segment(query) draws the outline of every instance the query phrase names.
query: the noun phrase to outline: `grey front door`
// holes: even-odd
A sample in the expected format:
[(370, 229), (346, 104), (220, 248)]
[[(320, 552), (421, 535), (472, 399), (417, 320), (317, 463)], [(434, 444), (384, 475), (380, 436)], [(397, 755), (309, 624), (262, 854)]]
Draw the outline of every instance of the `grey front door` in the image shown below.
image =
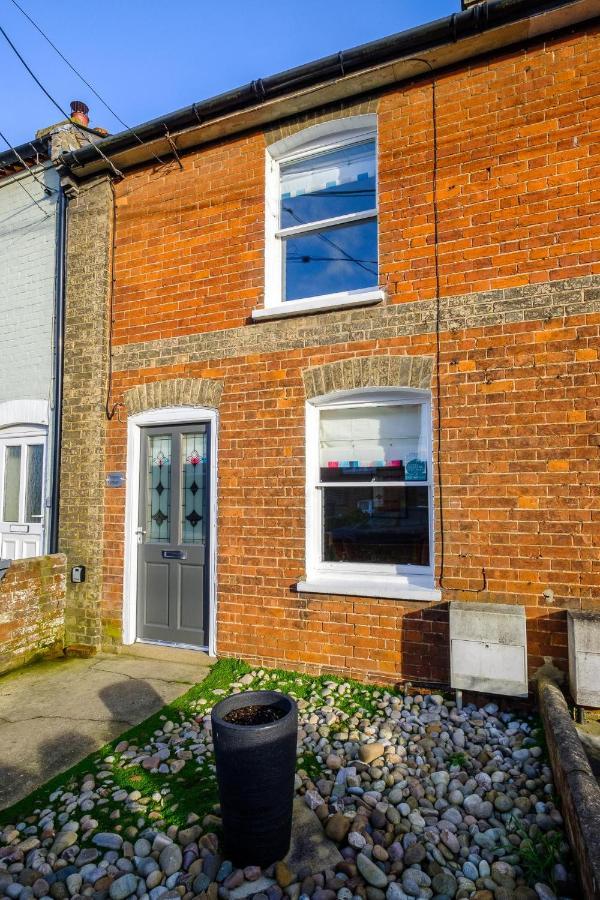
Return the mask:
[(137, 636), (142, 639), (175, 643), (204, 648), (208, 647), (210, 626), (208, 576), (210, 488), (209, 423), (189, 425), (142, 428), (140, 471), (140, 495), (138, 515), (138, 571)]

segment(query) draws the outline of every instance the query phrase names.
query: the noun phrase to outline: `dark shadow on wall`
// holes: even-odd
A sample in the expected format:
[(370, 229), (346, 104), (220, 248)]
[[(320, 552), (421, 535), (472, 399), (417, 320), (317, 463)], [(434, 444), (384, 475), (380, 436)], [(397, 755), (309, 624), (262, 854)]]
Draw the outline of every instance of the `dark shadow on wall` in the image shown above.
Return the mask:
[[(402, 677), (417, 686), (428, 687), (440, 686), (446, 688), (450, 687), (450, 661), (449, 602), (441, 602), (413, 612), (409, 611), (404, 615), (402, 623)], [(535, 702), (534, 681), (540, 671), (560, 681), (564, 681), (568, 669), (567, 610), (538, 608), (539, 615), (528, 616), (526, 621), (527, 635), (528, 675), (530, 684), (529, 703)], [(482, 698), (493, 696), (465, 692), (464, 701), (481, 702)], [(519, 701), (515, 698), (510, 698), (506, 701), (525, 707), (528, 701)], [(503, 701), (500, 695), (493, 695), (502, 706)]]
[(527, 618), (528, 676), (531, 682), (541, 671), (560, 682), (568, 671), (567, 611), (563, 609), (542, 608), (538, 611), (542, 614), (533, 616)]
[(448, 602), (434, 603), (419, 610), (405, 612), (402, 621), (402, 662), (401, 666), (403, 679), (424, 687), (447, 687), (450, 680), (450, 671)]

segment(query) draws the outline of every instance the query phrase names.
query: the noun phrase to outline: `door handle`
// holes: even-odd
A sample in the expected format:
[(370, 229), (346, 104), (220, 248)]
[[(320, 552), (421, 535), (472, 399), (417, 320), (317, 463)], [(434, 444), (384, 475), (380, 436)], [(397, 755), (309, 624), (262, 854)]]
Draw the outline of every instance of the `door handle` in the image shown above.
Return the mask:
[(138, 544), (142, 544), (143, 540), (143, 535), (145, 535), (146, 531), (143, 527), (139, 526), (134, 529), (134, 533), (137, 537), (137, 542)]

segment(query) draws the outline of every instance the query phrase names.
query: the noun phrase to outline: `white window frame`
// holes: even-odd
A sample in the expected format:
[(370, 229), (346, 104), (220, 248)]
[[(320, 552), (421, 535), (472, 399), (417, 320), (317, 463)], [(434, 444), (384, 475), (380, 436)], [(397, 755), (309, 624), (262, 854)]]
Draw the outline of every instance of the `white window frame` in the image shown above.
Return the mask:
[[(431, 397), (428, 391), (413, 389), (379, 389), (338, 392), (310, 400), (306, 405), (306, 578), (296, 586), (299, 591), (322, 593), (427, 600), (439, 600), (442, 593), (434, 587), (434, 514)], [(386, 486), (427, 486), (429, 494), (429, 549), (430, 557), (429, 566), (324, 562), (322, 558), (322, 488), (320, 482), (319, 455), (319, 436), (320, 414), (323, 409), (420, 405), (422, 410), (421, 433), (427, 456), (427, 482), (385, 481)], [(360, 486), (361, 482), (355, 482), (353, 486)]]
[(283, 238), (313, 231), (319, 227), (374, 219), (378, 224), (379, 218), (378, 196), (373, 210), (357, 212), (331, 219), (280, 229), (280, 177), (282, 164), (302, 159), (369, 140), (375, 140), (377, 170), (377, 131), (375, 115), (363, 115), (336, 120), (310, 127), (292, 136), (281, 140), (267, 148), (266, 155), (265, 188), (265, 288), (264, 307), (253, 311), (253, 319), (273, 318), (331, 309), (374, 304), (384, 299), (384, 293), (380, 286), (286, 301), (283, 296)]
[[(0, 431), (0, 521), (5, 524), (18, 526), (25, 525), (44, 526), (45, 497), (47, 456), (47, 427), (34, 425), (16, 427), (10, 427)], [(40, 513), (36, 520), (30, 520), (26, 519), (27, 482), (29, 461), (27, 449), (31, 446), (42, 446), (42, 484)], [(18, 517), (16, 521), (4, 522), (4, 506), (6, 455), (9, 447), (19, 447), (21, 451), (20, 456), (19, 476)]]

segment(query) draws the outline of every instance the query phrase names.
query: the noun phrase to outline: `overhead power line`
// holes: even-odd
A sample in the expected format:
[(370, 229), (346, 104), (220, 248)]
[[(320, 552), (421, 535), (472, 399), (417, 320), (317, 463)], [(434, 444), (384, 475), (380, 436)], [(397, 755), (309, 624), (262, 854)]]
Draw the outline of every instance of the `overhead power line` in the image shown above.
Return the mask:
[[(369, 273), (377, 276), (378, 272), (373, 270), (363, 262), (350, 254), (341, 246), (326, 235), (320, 232), (315, 232), (315, 236), (335, 249), (342, 253), (346, 261), (354, 263)], [(291, 207), (284, 206), (283, 210), (293, 217), (299, 224), (307, 224), (305, 220), (300, 217)]]
[(25, 186), (20, 178), (16, 182), (35, 205), (43, 214), (47, 218), (51, 218), (50, 214), (47, 212)]
[(26, 162), (16, 149), (10, 142), (1, 130), (0, 133), (0, 138), (6, 143), (9, 148), (15, 155), (18, 160), (28, 172), (31, 177), (39, 184), (47, 195), (52, 195), (55, 191), (45, 184)]
[(341, 257), (319, 256), (302, 254), (294, 255), (289, 254), (286, 258), (288, 262), (291, 261), (304, 263), (317, 262), (329, 262), (334, 261), (338, 262), (363, 263), (377, 264), (377, 260), (368, 259), (364, 259)]
[[(25, 186), (21, 178), (17, 178), (16, 182), (43, 214), (47, 218), (51, 218), (50, 214), (44, 209), (38, 201), (29, 191)], [(8, 145), (13, 152), (17, 152), (14, 149), (0, 130), (0, 136)], [(31, 175), (35, 176), (34, 174), (25, 163), (23, 163)], [(46, 186), (41, 182), (40, 182), (45, 190)], [(19, 154), (16, 155), (20, 160)], [(35, 178), (37, 182), (39, 179)]]
[(16, 0), (10, 0), (13, 4), (41, 35), (67, 65), (93, 93), (105, 107), (124, 128), (132, 132), (132, 130), (118, 115), (95, 89), (64, 55), (61, 51), (52, 41), (49, 37), (28, 13), (23, 8)]
[[(111, 114), (125, 129), (135, 137), (139, 144), (143, 145), (143, 141), (131, 126), (127, 125), (93, 86), (75, 67), (54, 43), (37, 23), (16, 0), (10, 0), (13, 4), (32, 25), (47, 42), (71, 70), (88, 88)], [(161, 165), (166, 162), (156, 155), (152, 154), (153, 158)]]
[[(49, 92), (28, 64), (19, 51), (6, 32), (4, 28), (0, 24), (0, 32), (21, 63), (38, 86), (65, 119), (72, 121), (74, 126), (88, 139), (88, 133), (76, 123)], [(109, 166), (115, 175), (121, 179), (122, 173), (118, 170), (114, 164), (94, 142), (89, 142), (99, 155)]]

